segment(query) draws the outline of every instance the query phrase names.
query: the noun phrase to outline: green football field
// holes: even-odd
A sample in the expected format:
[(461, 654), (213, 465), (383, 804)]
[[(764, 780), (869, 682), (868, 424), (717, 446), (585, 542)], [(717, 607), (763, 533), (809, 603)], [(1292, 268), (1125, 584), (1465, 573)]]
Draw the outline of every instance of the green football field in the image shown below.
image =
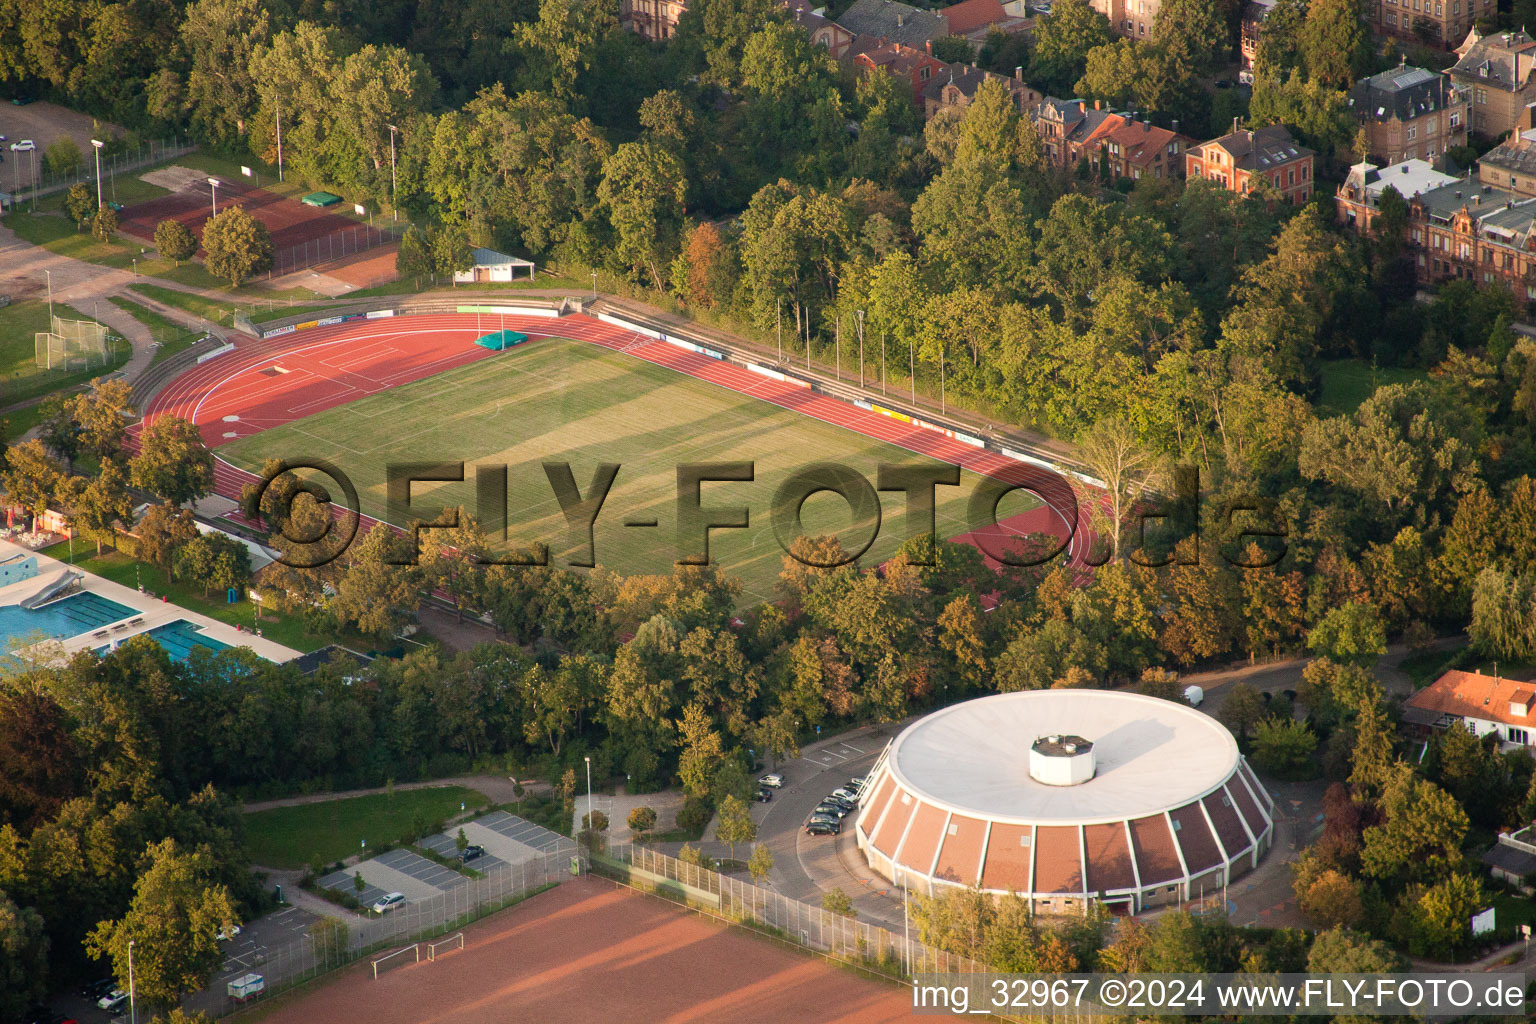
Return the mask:
[[(234, 464), (258, 474), (266, 457), (329, 459), (352, 478), (366, 514), (386, 520), (386, 465), (446, 461), (468, 463), (463, 483), (416, 483), (411, 492), (412, 507), (426, 520), (448, 505), (476, 509), (475, 466), (507, 467), (508, 550), (537, 542), (549, 544), (551, 564), (562, 565), (580, 549), (569, 541), (566, 522), (541, 464), (567, 461), (584, 496), (600, 462), (621, 465), (597, 520), (593, 542), (598, 564), (623, 574), (669, 573), (677, 557), (677, 465), (701, 462), (754, 462), (754, 481), (703, 483), (704, 508), (744, 506), (750, 510), (749, 528), (711, 531), (710, 556), (743, 584), (744, 603), (771, 600), (784, 557), (768, 515), (775, 492), (794, 471), (818, 462), (836, 462), (859, 472), (874, 486), (879, 464), (935, 465), (930, 458), (629, 356), (575, 341), (543, 340), (223, 445), (218, 454)], [(824, 492), (805, 501), (802, 521), (807, 535), (838, 533), (846, 545), (868, 533), (873, 516), (856, 523), (846, 501)], [(867, 566), (892, 556), (908, 533), (904, 493), (880, 492), (882, 515), (876, 540), (860, 561)], [(958, 487), (937, 488), (938, 535), (944, 538), (966, 532), (965, 507), (977, 477), (967, 471)], [(1036, 502), (1024, 492), (1014, 492), (999, 507), (1000, 517), (1023, 511)], [(656, 520), (655, 527), (623, 525), (634, 520)]]

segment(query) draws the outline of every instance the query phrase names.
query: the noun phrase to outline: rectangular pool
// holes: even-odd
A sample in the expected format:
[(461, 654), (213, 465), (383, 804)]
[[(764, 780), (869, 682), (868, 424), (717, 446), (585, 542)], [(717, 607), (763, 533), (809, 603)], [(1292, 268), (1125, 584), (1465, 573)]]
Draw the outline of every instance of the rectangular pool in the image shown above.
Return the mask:
[[(176, 620), (149, 630), (142, 634), (155, 639), (175, 661), (185, 660), (196, 646), (216, 652), (228, 649), (230, 645), (205, 635), (195, 624), (187, 620)], [(105, 654), (110, 649), (110, 645), (96, 648), (97, 654)]]
[(30, 610), (14, 605), (0, 606), (0, 649), (12, 651), (42, 640), (70, 638), (138, 614), (135, 609), (90, 592), (67, 597)]

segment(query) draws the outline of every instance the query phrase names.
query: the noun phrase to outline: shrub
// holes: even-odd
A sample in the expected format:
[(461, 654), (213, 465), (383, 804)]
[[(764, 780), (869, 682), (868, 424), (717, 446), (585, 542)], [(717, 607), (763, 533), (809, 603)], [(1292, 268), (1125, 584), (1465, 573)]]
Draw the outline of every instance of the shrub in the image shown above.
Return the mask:
[(609, 820), (606, 814), (600, 811), (593, 811), (583, 816), (582, 822), (583, 828), (598, 831), (605, 831), (609, 826)]
[(685, 800), (677, 815), (677, 826), (687, 833), (701, 835), (713, 815), (713, 810), (707, 800), (701, 797), (690, 797)]
[(637, 806), (630, 811), (627, 820), (628, 826), (633, 832), (644, 833), (655, 827), (657, 820), (657, 816), (655, 810), (647, 806)]

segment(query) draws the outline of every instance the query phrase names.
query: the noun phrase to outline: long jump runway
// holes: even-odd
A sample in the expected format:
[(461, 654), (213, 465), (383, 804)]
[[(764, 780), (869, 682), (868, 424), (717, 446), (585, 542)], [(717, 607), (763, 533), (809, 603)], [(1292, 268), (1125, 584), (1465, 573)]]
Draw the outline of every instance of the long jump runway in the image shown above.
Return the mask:
[[(549, 318), (467, 314), (436, 314), (362, 320), (265, 339), (237, 339), (234, 351), (189, 369), (156, 395), (144, 412), (145, 425), (160, 415), (175, 414), (196, 424), (210, 449), (375, 393), (492, 356), (516, 357), (516, 352), (494, 352), (472, 344), (483, 334), (506, 327), (536, 338), (567, 338), (599, 345), (969, 470), (1027, 487), (1046, 504), (1000, 522), (996, 534), (1047, 533), (1070, 541), (1067, 552), (1070, 565), (1082, 566), (1093, 539), (1069, 483), (1059, 475), (841, 401), (658, 341), (584, 315)], [(215, 488), (219, 494), (238, 500), (242, 488), (258, 477), (216, 458)], [(377, 522), (364, 514), (360, 519), (366, 529)]]

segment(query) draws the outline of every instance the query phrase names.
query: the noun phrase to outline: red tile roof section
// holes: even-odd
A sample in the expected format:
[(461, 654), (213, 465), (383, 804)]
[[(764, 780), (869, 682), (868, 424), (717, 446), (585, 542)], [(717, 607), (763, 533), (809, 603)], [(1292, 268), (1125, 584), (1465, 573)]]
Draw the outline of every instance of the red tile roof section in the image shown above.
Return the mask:
[(1174, 843), (1172, 834), (1162, 814), (1131, 820), (1132, 839), (1137, 866), (1143, 886), (1153, 885), (1181, 878), (1184, 874)]
[(927, 873), (939, 848), (945, 827), (947, 812), (930, 804), (922, 803), (917, 811), (912, 825), (907, 834), (907, 839), (900, 852), (902, 863), (913, 869)]
[(986, 829), (986, 822), (978, 819), (955, 814), (950, 822), (956, 829), (956, 835), (946, 835), (941, 851), (935, 876), (940, 879), (967, 885), (975, 885)]
[(1511, 713), (1509, 704), (1526, 702), (1515, 700), (1517, 694), (1530, 692), (1533, 683), (1460, 670), (1447, 671), (1434, 682), (1408, 699), (1408, 706), (1447, 715), (1479, 719), (1517, 726), (1536, 727), (1536, 715), (1516, 715)]
[(1034, 889), (1037, 894), (1064, 893), (1079, 893), (1084, 891), (1081, 866), (1081, 846), (1078, 826), (1043, 826), (1036, 829), (1036, 855)]
[(994, 823), (990, 834), (982, 877), (982, 887), (1002, 891), (1028, 892), (1030, 885), (1030, 867), (1034, 851), (1032, 845), (1026, 845), (1020, 840), (1028, 840), (1032, 830), (1029, 826), (998, 824)]
[(1191, 875), (1196, 874), (1222, 863), (1221, 854), (1198, 803), (1191, 803), (1169, 812), (1177, 826), (1176, 837)]
[(1091, 891), (1106, 892), (1112, 890), (1135, 888), (1136, 884), (1125, 827), (1120, 821), (1115, 823), (1087, 825), (1083, 828), (1087, 854), (1088, 874), (1088, 886)]

